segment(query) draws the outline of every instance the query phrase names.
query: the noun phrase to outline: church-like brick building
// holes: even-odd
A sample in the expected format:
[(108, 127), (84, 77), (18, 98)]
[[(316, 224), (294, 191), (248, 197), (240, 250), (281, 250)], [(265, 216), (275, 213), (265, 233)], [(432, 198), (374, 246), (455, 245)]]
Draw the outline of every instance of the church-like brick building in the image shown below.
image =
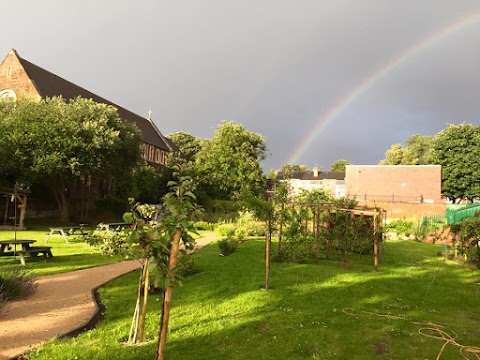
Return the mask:
[(18, 52), (12, 48), (0, 65), (0, 99), (9, 97), (14, 99), (25, 97), (32, 99), (38, 99), (50, 97), (60, 96), (67, 100), (70, 100), (80, 96), (84, 98), (91, 99), (96, 102), (111, 105), (117, 108), (119, 115), (123, 121), (135, 124), (140, 130), (143, 136), (142, 153), (143, 158), (153, 167), (158, 168), (165, 164), (166, 159), (176, 148), (174, 144), (167, 138), (163, 135), (150, 118), (144, 118), (124, 108), (52, 73), (26, 60), (19, 56)]

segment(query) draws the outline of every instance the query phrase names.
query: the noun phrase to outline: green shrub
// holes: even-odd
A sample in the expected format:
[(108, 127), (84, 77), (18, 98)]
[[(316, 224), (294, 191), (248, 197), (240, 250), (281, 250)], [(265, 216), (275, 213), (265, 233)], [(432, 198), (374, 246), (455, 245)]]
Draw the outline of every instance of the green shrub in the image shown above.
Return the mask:
[(110, 256), (126, 254), (127, 248), (124, 237), (117, 233), (107, 231), (103, 233), (99, 232), (95, 232), (88, 235), (84, 238), (85, 242), (92, 246), (98, 247), (101, 251), (103, 255)]
[(238, 241), (230, 237), (226, 238), (219, 241), (218, 240), (218, 245), (221, 255), (226, 256), (227, 256), (236, 251), (238, 245)]
[(15, 267), (4, 269), (0, 269), (0, 300), (6, 301), (21, 298), (28, 295), (34, 291), (36, 286), (33, 276), (30, 271), (21, 266), (15, 266)]
[(414, 234), (415, 230), (415, 226), (414, 222), (409, 220), (403, 219), (395, 219), (387, 224), (384, 229), (388, 232), (390, 231), (392, 232), (396, 232), (399, 234), (404, 234), (408, 235), (410, 234)]
[(231, 236), (235, 235), (235, 230), (236, 228), (234, 224), (232, 223), (226, 223), (218, 225), (215, 229), (215, 233), (221, 236)]
[(198, 273), (198, 269), (196, 266), (196, 255), (192, 254), (184, 255), (183, 254), (179, 257), (176, 271), (177, 275), (179, 275), (183, 277), (191, 275)]
[(265, 236), (265, 228), (263, 223), (257, 221), (255, 217), (253, 212), (249, 211), (239, 211), (239, 215), (236, 223), (235, 234), (238, 239), (242, 239), (248, 236)]
[(195, 223), (194, 226), (196, 229), (197, 230), (202, 230), (213, 231), (215, 228), (215, 224), (204, 221), (199, 221)]

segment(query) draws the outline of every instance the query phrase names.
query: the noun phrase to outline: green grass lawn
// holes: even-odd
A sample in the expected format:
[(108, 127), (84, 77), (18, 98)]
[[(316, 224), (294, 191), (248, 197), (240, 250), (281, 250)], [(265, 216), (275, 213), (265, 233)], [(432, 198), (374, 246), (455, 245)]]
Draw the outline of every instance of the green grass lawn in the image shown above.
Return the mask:
[[(342, 262), (322, 260), (319, 265), (272, 263), (271, 291), (261, 290), (264, 283), (264, 245), (262, 241), (251, 240), (240, 245), (237, 252), (228, 257), (220, 257), (215, 243), (202, 249), (197, 256), (198, 273), (185, 279), (184, 287), (175, 288), (167, 349), (167, 359), (197, 360), (212, 359), (435, 359), (445, 341), (422, 336), (419, 329), (436, 325), (456, 338), (457, 344), (480, 347), (480, 270), (436, 257), (437, 247), (429, 244), (401, 241), (390, 241), (386, 244), (383, 264), (378, 272), (373, 271), (371, 256), (353, 258), (346, 268)], [(151, 298), (147, 334), (149, 340), (145, 345), (127, 346), (123, 344), (127, 338), (136, 295), (137, 273), (131, 273), (98, 290), (106, 307), (105, 319), (97, 328), (72, 339), (55, 340), (30, 354), (28, 359), (153, 359), (155, 355), (160, 303), (158, 295)], [(459, 348), (448, 345), (440, 359), (461, 359)], [(58, 246), (65, 247), (59, 240)]]
[[(51, 237), (46, 244), (45, 241), (49, 232), (48, 228), (39, 228), (34, 230), (18, 231), (16, 236), (18, 240), (28, 239), (37, 241), (31, 246), (52, 246), (51, 251), (54, 257), (45, 262), (42, 256), (30, 258), (26, 257), (26, 268), (32, 271), (32, 274), (37, 276), (70, 271), (106, 264), (118, 261), (122, 259), (121, 257), (104, 257), (97, 248), (91, 246), (84, 242), (82, 236), (70, 236), (68, 245), (63, 237), (55, 236)], [(20, 265), (20, 261), (18, 257), (0, 257), (0, 266), (5, 268)], [(0, 240), (14, 239), (14, 231), (6, 231), (2, 230), (0, 233)]]

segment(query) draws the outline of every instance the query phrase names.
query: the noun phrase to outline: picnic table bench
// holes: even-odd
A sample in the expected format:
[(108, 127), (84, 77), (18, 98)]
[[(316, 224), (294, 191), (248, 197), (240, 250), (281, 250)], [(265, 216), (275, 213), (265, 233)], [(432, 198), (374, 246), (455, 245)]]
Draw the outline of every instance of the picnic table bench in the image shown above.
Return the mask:
[(37, 247), (30, 247), (27, 249), (19, 251), (18, 254), (20, 258), (21, 265), (25, 265), (25, 256), (33, 257), (37, 257), (40, 254), (42, 254), (45, 260), (46, 263), (48, 259), (48, 258), (52, 258), (53, 256), (51, 252), (51, 247), (45, 246)]
[(60, 236), (64, 238), (67, 244), (68, 243), (68, 237), (71, 235), (80, 235), (84, 237), (89, 234), (88, 233), (88, 224), (80, 224), (77, 226), (51, 227), (50, 229), (50, 233), (46, 234), (47, 236), (47, 240), (46, 238), (45, 243), (47, 243), (49, 239), (53, 236)]
[(116, 223), (101, 223), (97, 225), (97, 230), (99, 231), (108, 232), (106, 231), (114, 232), (118, 233), (129, 227), (131, 224), (124, 222), (120, 222)]
[[(35, 257), (42, 254), (46, 262), (48, 258), (54, 257), (53, 256), (51, 251), (51, 247), (45, 246), (29, 246), (37, 241), (33, 240), (19, 240), (14, 239), (10, 240), (4, 240), (0, 241), (0, 256), (18, 256), (22, 265), (25, 265), (25, 257)], [(21, 249), (17, 249), (18, 246)]]

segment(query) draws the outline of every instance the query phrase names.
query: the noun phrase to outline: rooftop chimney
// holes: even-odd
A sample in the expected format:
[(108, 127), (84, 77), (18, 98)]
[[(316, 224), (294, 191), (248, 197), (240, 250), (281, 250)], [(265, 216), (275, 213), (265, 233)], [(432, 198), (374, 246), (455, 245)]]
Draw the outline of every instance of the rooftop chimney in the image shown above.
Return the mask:
[(314, 177), (318, 177), (319, 173), (319, 169), (316, 165), (313, 169), (313, 175)]

